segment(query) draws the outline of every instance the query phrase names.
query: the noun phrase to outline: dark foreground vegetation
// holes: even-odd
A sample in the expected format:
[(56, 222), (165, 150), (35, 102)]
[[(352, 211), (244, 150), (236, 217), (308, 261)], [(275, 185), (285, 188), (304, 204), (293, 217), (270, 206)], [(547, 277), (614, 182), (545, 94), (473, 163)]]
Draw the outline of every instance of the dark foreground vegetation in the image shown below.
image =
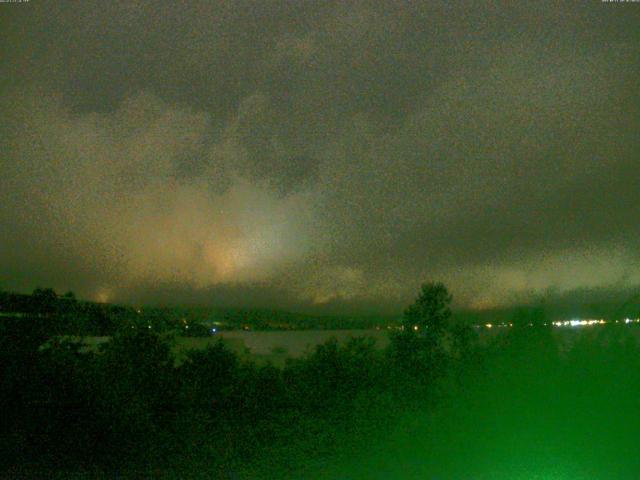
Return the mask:
[(299, 479), (550, 478), (636, 478), (640, 468), (638, 440), (640, 436), (640, 351), (630, 335), (631, 327), (619, 326), (598, 327), (562, 349), (548, 326), (515, 326), (481, 347), (471, 329), (456, 323), (448, 307), (450, 298), (443, 285), (426, 284), (416, 302), (405, 313), (405, 330), (395, 335), (388, 350), (377, 350), (370, 340), (360, 338), (343, 345), (331, 340), (303, 359), (291, 359), (284, 368), (260, 366), (238, 358), (220, 343), (204, 351), (192, 351), (179, 366), (171, 356), (170, 340), (153, 330), (123, 328), (97, 353), (80, 353), (77, 344), (61, 342), (40, 350), (49, 334), (26, 319), (3, 319), (0, 352), (1, 379), (0, 456), (3, 475), (8, 478), (150, 478)]

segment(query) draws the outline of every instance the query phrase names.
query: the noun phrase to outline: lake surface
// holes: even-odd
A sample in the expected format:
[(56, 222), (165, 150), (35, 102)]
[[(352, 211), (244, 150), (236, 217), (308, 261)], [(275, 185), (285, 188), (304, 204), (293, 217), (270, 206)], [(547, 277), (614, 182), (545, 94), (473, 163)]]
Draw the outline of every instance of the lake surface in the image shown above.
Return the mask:
[[(339, 343), (346, 342), (349, 338), (358, 337), (369, 337), (375, 340), (377, 348), (385, 348), (389, 343), (389, 331), (385, 330), (365, 329), (354, 329), (350, 330), (312, 330), (290, 331), (224, 331), (217, 334), (211, 338), (222, 338), (238, 345), (242, 344), (255, 355), (272, 355), (276, 349), (283, 349), (287, 356), (299, 357), (311, 351), (317, 346), (332, 338), (336, 338)], [(633, 338), (640, 341), (640, 326), (636, 324), (631, 325), (607, 326), (554, 327), (552, 333), (562, 351), (569, 348), (579, 339), (585, 337), (598, 337), (606, 343), (615, 339), (622, 334), (627, 335), (631, 333)], [(501, 327), (488, 328), (483, 327), (476, 329), (480, 342), (485, 344), (494, 338), (509, 331), (509, 327)]]
[[(286, 357), (300, 357), (313, 351), (315, 347), (335, 337), (340, 344), (352, 338), (361, 337), (373, 338), (378, 349), (384, 349), (390, 342), (388, 330), (364, 329), (352, 329), (350, 330), (299, 330), (289, 331), (223, 331), (208, 337), (178, 337), (174, 350), (180, 361), (189, 349), (199, 350), (214, 344), (222, 339), (231, 350), (239, 354), (249, 353), (251, 355), (272, 361), (277, 364), (283, 364)], [(598, 338), (600, 343), (618, 342), (621, 338), (634, 339), (640, 343), (640, 324), (614, 326), (554, 327), (552, 331), (561, 351), (567, 351), (577, 340), (587, 337)], [(480, 343), (485, 345), (497, 337), (508, 332), (510, 327), (500, 327), (488, 328), (483, 327), (475, 329)], [(84, 351), (97, 351), (99, 345), (109, 341), (111, 337), (65, 337), (84, 343)], [(51, 341), (40, 347), (45, 348)]]
[(298, 357), (310, 352), (317, 346), (335, 337), (339, 343), (343, 343), (354, 337), (366, 337), (374, 339), (378, 348), (385, 348), (389, 343), (388, 331), (371, 329), (351, 330), (313, 330), (291, 331), (223, 331), (214, 336), (229, 341), (241, 341), (254, 355), (268, 355), (274, 353), (274, 350), (283, 349), (288, 356)]

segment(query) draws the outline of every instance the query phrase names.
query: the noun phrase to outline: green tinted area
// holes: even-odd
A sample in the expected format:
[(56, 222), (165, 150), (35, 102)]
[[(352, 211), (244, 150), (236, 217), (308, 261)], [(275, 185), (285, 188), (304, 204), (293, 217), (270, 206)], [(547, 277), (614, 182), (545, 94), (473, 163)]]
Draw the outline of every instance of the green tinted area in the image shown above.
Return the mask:
[(633, 479), (640, 473), (640, 413), (640, 352), (632, 339), (632, 332), (612, 329), (600, 330), (599, 335), (582, 334), (569, 351), (559, 351), (550, 334), (530, 331), (513, 334), (500, 340), (500, 346), (488, 353), (481, 368), (453, 391), (444, 402), (429, 412), (419, 411), (406, 414), (391, 436), (374, 447), (363, 446), (366, 453), (338, 466), (334, 465), (317, 474), (314, 478), (403, 480), (424, 479)]
[(94, 350), (83, 352), (75, 342), (59, 341), (40, 349), (47, 335), (30, 327), (42, 319), (19, 318), (2, 323), (0, 362), (2, 370), (0, 450), (0, 472), (4, 478), (148, 478), (355, 480), (472, 479), (636, 479), (640, 470), (640, 399), (640, 349), (635, 341), (638, 325), (615, 324), (580, 327), (508, 326), (491, 337), (474, 335), (473, 330), (452, 323), (438, 296), (420, 306), (436, 312), (444, 325), (432, 335), (431, 312), (424, 322), (391, 337), (388, 348), (377, 348), (372, 339), (358, 338), (342, 343), (330, 339), (302, 358), (290, 359), (281, 367), (254, 363), (235, 354), (221, 343), (186, 353), (181, 363), (172, 358), (171, 340), (146, 329), (126, 329)]

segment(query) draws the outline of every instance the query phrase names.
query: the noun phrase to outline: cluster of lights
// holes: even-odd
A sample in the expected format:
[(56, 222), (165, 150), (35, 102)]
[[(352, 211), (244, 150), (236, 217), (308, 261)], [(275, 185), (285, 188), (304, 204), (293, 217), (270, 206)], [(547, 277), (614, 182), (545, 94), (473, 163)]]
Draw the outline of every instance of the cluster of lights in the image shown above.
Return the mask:
[(553, 326), (559, 327), (568, 326), (574, 327), (579, 326), (586, 326), (600, 324), (606, 324), (607, 322), (602, 319), (598, 320), (594, 319), (587, 320), (574, 320), (560, 321), (552, 322)]
[(514, 325), (511, 323), (502, 323), (498, 324), (486, 323), (488, 324), (480, 325), (474, 325), (475, 328), (480, 328), (484, 327), (490, 329), (495, 328), (493, 327), (502, 328), (507, 327), (511, 327)]
[(614, 324), (618, 324), (622, 323), (627, 324), (636, 323), (640, 323), (640, 318), (633, 319), (629, 318), (626, 318), (623, 320), (607, 321), (603, 319), (596, 320), (592, 319), (588, 320), (577, 320), (561, 321), (553, 322), (553, 325), (559, 327), (571, 326), (572, 327), (581, 326), (602, 325), (610, 323)]
[[(615, 324), (623, 323), (625, 324), (640, 323), (640, 318), (633, 319), (627, 318), (623, 320), (608, 321), (603, 319), (577, 319), (551, 322), (551, 325), (557, 327), (574, 327), (583, 326), (602, 325), (610, 323)], [(488, 323), (483, 325), (475, 325), (475, 328), (482, 328), (483, 326), (488, 329), (496, 327), (500, 328), (503, 327), (512, 327), (513, 323), (504, 323), (496, 324)], [(547, 326), (547, 322), (542, 325)], [(530, 322), (528, 325), (533, 326)], [(417, 326), (413, 328), (417, 330)]]
[(485, 327), (490, 329), (494, 327), (502, 328), (507, 327), (512, 327), (513, 325), (512, 323), (504, 324), (506, 323), (495, 324), (495, 325), (491, 323), (487, 323), (486, 325), (485, 323)]

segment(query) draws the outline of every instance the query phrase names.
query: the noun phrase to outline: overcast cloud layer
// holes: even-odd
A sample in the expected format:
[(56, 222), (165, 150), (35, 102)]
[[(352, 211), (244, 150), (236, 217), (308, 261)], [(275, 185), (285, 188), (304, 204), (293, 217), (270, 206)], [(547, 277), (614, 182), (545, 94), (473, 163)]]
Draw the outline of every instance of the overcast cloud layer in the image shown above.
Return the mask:
[(640, 4), (588, 2), (144, 2), (33, 2), (1, 5), (0, 262), (2, 288), (28, 291), (41, 284), (108, 301), (226, 304), (288, 308), (349, 308), (393, 311), (410, 300), (421, 280), (438, 279), (448, 283), (460, 306), (488, 307), (522, 300), (533, 294), (590, 288), (627, 289), (640, 285)]

